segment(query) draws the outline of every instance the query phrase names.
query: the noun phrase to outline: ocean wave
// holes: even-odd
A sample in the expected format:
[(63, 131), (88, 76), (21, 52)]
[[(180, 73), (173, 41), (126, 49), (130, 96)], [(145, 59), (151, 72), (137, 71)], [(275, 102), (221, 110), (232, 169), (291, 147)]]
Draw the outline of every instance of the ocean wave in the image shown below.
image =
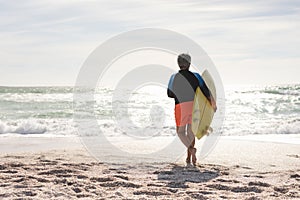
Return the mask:
[[(131, 135), (137, 135), (137, 129), (142, 130), (141, 136), (145, 137), (148, 135), (152, 136), (171, 135), (176, 134), (175, 128), (174, 111), (174, 104), (173, 100), (168, 98), (165, 93), (157, 91), (155, 94), (144, 91), (134, 92), (129, 99), (112, 98), (115, 90), (99, 88), (94, 91), (88, 90), (88, 94), (93, 94), (92, 100), (87, 101), (83, 98), (83, 101), (73, 102), (73, 88), (69, 87), (23, 87), (19, 88), (15, 87), (0, 87), (0, 134), (12, 133), (25, 134), (77, 135), (78, 131), (76, 126), (73, 122), (73, 117), (89, 121), (93, 119), (97, 120), (99, 126), (95, 127), (87, 127), (86, 132), (87, 135), (99, 134), (99, 129), (106, 135), (110, 136)], [(232, 88), (226, 91), (226, 118), (223, 125), (223, 135), (269, 134), (300, 134), (300, 121), (299, 117), (300, 109), (300, 84), (274, 86), (244, 87)], [(153, 118), (161, 117), (157, 121), (162, 123), (162, 128), (154, 131), (151, 125)], [(118, 122), (125, 121), (126, 128), (124, 129)], [(85, 97), (85, 93), (79, 93), (76, 97)], [(123, 93), (131, 92), (124, 90)], [(74, 112), (74, 105), (77, 110)]]
[(10, 87), (0, 86), (0, 93), (4, 93), (19, 94), (29, 93), (38, 94), (54, 94), (54, 93), (58, 94), (73, 93), (73, 87), (35, 87)]
[(18, 123), (19, 122), (10, 123), (6, 123), (2, 121), (0, 121), (0, 134), (12, 133), (23, 134), (42, 134), (46, 132), (47, 131), (47, 127), (45, 125), (32, 121), (25, 121)]
[(295, 118), (288, 119), (274, 118), (269, 118), (261, 119), (261, 120), (248, 116), (249, 117), (239, 118), (227, 118), (224, 123), (222, 133), (224, 135), (258, 135), (262, 134), (266, 135), (271, 134), (300, 134), (300, 118), (295, 117)]

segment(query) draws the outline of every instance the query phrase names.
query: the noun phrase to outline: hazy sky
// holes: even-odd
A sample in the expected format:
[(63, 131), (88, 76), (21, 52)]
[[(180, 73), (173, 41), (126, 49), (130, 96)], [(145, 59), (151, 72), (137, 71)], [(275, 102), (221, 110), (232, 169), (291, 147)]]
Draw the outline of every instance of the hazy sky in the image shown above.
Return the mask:
[(57, 1), (50, 0), (6, 1), (2, 0), (0, 4), (0, 85), (73, 85), (81, 66), (90, 53), (100, 44), (111, 37), (122, 32), (144, 27), (164, 28), (179, 32), (191, 38), (203, 47), (216, 65), (224, 84), (265, 84), (288, 83), (299, 83), (300, 67), (300, 0), (267, 0), (263, 1), (257, 0), (252, 1), (232, 0), (223, 1), (215, 0), (179, 0), (175, 1), (161, 0), (143, 1), (139, 0), (133, 1), (128, 0), (122, 1), (103, 0), (97, 1), (76, 0), (68, 1), (61, 0)]

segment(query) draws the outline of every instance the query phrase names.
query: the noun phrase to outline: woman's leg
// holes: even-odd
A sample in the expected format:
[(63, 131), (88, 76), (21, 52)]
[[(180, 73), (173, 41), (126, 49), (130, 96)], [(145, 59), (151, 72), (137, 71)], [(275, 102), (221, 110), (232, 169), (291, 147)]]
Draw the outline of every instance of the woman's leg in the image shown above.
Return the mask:
[(190, 155), (191, 153), (192, 161), (193, 165), (196, 165), (196, 160), (197, 162), (196, 155), (196, 148), (194, 148), (195, 142), (195, 136), (192, 131), (191, 124), (188, 124), (187, 127), (187, 137), (190, 138), (188, 139), (192, 141), (190, 147), (189, 145), (189, 149)]
[(192, 138), (186, 134), (186, 125), (182, 126), (178, 126), (176, 127), (178, 136), (183, 144), (188, 148), (190, 147), (193, 142), (193, 139), (189, 139)]
[(189, 147), (193, 148), (195, 144), (195, 136), (193, 132), (192, 131), (191, 124), (188, 124), (187, 127), (187, 136), (189, 141), (191, 141), (191, 143)]
[(189, 129), (189, 125), (184, 125), (186, 126), (177, 126), (177, 132), (178, 136), (182, 142), (187, 148), (187, 155), (186, 162), (189, 163), (190, 163), (191, 159), (191, 155), (192, 157), (193, 164), (194, 162), (195, 154), (193, 157), (194, 152), (195, 138), (193, 134)]

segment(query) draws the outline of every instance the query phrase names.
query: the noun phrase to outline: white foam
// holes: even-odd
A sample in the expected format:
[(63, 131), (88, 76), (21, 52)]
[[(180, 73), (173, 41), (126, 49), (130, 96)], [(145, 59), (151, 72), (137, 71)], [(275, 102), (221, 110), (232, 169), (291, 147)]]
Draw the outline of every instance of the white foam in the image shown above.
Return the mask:
[(32, 121), (28, 120), (30, 121), (25, 121), (17, 123), (18, 122), (12, 123), (7, 123), (0, 121), (0, 134), (10, 133), (27, 134), (42, 134), (46, 132), (47, 130), (46, 126), (42, 124)]

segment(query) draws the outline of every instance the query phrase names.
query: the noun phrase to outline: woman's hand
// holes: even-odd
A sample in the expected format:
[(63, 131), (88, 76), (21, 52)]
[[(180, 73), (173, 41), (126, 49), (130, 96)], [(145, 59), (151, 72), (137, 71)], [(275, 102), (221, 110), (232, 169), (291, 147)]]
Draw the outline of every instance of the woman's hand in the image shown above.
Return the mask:
[(215, 98), (212, 98), (210, 104), (211, 102), (211, 105), (214, 110), (215, 113), (217, 111), (217, 107), (216, 102), (214, 99)]

